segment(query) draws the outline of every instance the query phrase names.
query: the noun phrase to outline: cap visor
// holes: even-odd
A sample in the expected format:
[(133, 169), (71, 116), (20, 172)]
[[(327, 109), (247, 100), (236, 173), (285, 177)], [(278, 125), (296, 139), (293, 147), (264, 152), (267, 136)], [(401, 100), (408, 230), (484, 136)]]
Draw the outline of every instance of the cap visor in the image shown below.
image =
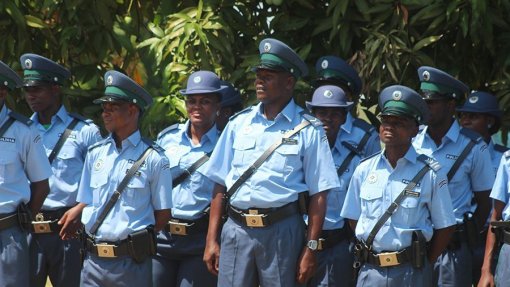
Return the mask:
[(47, 85), (51, 85), (51, 83), (45, 81), (39, 80), (24, 80), (22, 86), (25, 87), (42, 86)]
[(97, 104), (101, 104), (107, 102), (129, 102), (121, 98), (114, 96), (110, 95), (106, 95), (92, 101), (94, 102), (92, 103)]
[(218, 89), (213, 90), (205, 89), (188, 90), (184, 89), (180, 90), (180, 93), (184, 95), (204, 94), (218, 93), (228, 88), (226, 87), (228, 86), (223, 86), (223, 85)]

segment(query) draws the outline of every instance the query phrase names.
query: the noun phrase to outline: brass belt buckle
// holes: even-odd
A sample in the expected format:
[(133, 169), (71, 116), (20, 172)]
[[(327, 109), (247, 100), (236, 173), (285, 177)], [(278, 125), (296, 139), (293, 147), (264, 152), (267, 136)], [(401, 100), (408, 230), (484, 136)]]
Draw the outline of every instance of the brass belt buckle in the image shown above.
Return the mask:
[(32, 224), (34, 233), (48, 233), (52, 232), (50, 225), (51, 221), (46, 221), (44, 220), (44, 216), (42, 213), (38, 213), (35, 217), (35, 221), (32, 221)]
[(106, 257), (111, 258), (116, 257), (114, 250), (114, 245), (107, 244), (103, 243), (102, 244), (100, 243), (101, 244), (96, 244), (95, 246), (97, 249), (97, 255), (100, 257)]
[(169, 221), (169, 231), (171, 234), (180, 235), (187, 235), (187, 224), (177, 222)]
[(249, 214), (244, 214), (246, 225), (249, 227), (264, 227), (263, 216), (262, 214), (258, 214), (258, 211), (256, 210), (249, 210)]
[(324, 249), (324, 246), (323, 245), (326, 240), (323, 238), (319, 238), (318, 243), (317, 251), (318, 249), (319, 251)]
[(393, 266), (398, 265), (400, 264), (397, 257), (397, 252), (392, 252), (390, 253), (382, 253), (378, 254), (379, 262), (380, 266), (383, 267)]

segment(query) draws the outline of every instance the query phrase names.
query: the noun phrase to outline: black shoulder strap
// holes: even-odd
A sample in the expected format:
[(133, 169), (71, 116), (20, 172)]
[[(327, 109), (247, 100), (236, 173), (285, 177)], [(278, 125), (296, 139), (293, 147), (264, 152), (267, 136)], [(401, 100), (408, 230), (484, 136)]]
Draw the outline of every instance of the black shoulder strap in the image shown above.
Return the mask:
[(77, 113), (73, 113), (75, 112), (71, 113), (68, 113), (68, 115), (74, 118), (87, 124), (92, 123), (93, 121), (88, 119), (81, 115)]
[(127, 172), (123, 179), (120, 183), (115, 191), (112, 195), (104, 208), (99, 215), (97, 219), (94, 223), (90, 230), (90, 234), (94, 237), (98, 229), (106, 217), (117, 201), (129, 182), (149, 155), (153, 149), (150, 145), (140, 156)]
[(428, 157), (423, 155), (419, 155), (418, 159), (425, 162), (424, 166), (413, 178), (406, 186), (403, 190), (398, 196), (390, 205), (385, 212), (379, 219), (374, 226), (369, 235), (366, 241), (366, 245), (370, 248), (372, 245), (374, 239), (380, 229), (384, 224), (391, 216), (395, 211), (406, 196), (414, 194), (413, 190), (417, 184), (430, 169), (438, 170), (436, 162), (432, 160)]
[(343, 141), (340, 143), (350, 150), (349, 154), (347, 156), (337, 170), (337, 172), (338, 176), (342, 175), (345, 171), (351, 162), (354, 157), (354, 156), (358, 155), (361, 156), (361, 151), (349, 143), (345, 141)]
[(304, 120), (298, 125), (293, 129), (287, 132), (264, 152), (234, 183), (226, 192), (225, 195), (226, 202), (228, 205), (230, 199), (241, 185), (257, 170), (276, 149), (283, 144), (288, 142), (289, 137), (290, 138), (307, 126), (311, 124), (309, 120)]
[(15, 121), (15, 119), (11, 117), (8, 117), (4, 124), (0, 127), (0, 137), (3, 137), (4, 134)]
[(66, 128), (64, 132), (59, 139), (52, 151), (48, 157), (50, 163), (51, 165), (53, 161), (60, 150), (71, 133), (72, 131), (79, 121), (79, 119), (74, 117), (73, 116), (73, 120), (71, 122)]
[(504, 153), (509, 149), (505, 146), (497, 144), (494, 144), (494, 149), (499, 152)]
[(461, 128), (460, 133), (464, 135), (470, 139), (470, 141), (464, 148), (459, 156), (454, 163), (451, 168), (448, 172), (447, 177), (448, 181), (451, 181), (460, 166), (471, 150), (481, 138), (479, 135), (466, 128)]
[(369, 139), (371, 135), (371, 132), (374, 128), (362, 120), (357, 119), (354, 121), (354, 125), (358, 127), (364, 131), (365, 132), (362, 138), (359, 143), (358, 142), (357, 148), (360, 152), (361, 155), (363, 152), (363, 150)]
[(201, 166), (206, 162), (209, 160), (210, 153), (206, 153), (196, 161), (189, 167), (172, 180), (172, 189), (176, 187), (176, 186), (180, 184), (190, 176)]

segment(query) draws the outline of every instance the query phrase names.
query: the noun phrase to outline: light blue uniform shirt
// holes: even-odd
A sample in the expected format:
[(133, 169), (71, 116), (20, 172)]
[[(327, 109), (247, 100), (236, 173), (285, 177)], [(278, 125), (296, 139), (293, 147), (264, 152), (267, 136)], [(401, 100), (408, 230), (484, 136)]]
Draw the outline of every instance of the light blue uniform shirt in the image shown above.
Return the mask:
[[(328, 193), (326, 214), (323, 226), (323, 230), (329, 230), (342, 228), (344, 225), (344, 219), (340, 214), (345, 198), (348, 186), (353, 173), (356, 167), (359, 163), (361, 159), (360, 155), (355, 155), (352, 159), (346, 170), (339, 176), (340, 188), (333, 190)], [(362, 129), (352, 125), (352, 121), (354, 118), (351, 117), (352, 120), (348, 120), (346, 122), (341, 128), (334, 145), (331, 150), (336, 170), (341, 166), (351, 151), (341, 142), (346, 142), (356, 147), (363, 137), (365, 133)], [(363, 150), (363, 155), (366, 156), (373, 154), (380, 151), (379, 137), (377, 133), (373, 130), (369, 139)], [(377, 144), (373, 143), (377, 140)]]
[(510, 152), (507, 151), (501, 159), (494, 184), (494, 185), (490, 194), (490, 197), (494, 199), (502, 202), (506, 204), (503, 210), (502, 215), (502, 219), (506, 221), (510, 220), (510, 176), (509, 178), (510, 170)]
[[(349, 113), (347, 113), (346, 121), (341, 127), (338, 137), (339, 138), (344, 141), (348, 141), (356, 147), (357, 145), (365, 135), (366, 131), (358, 126), (362, 125), (370, 127), (369, 132), (370, 136), (368, 140), (362, 150), (362, 157), (367, 157), (380, 151), (381, 147), (378, 131), (372, 126), (360, 119), (355, 118)], [(356, 121), (359, 124), (355, 124)]]
[[(455, 215), (458, 223), (463, 222), (463, 215), (472, 210), (472, 202), (473, 192), (486, 191), (490, 190), (494, 181), (494, 170), (491, 163), (490, 155), (485, 142), (479, 141), (472, 149), (461, 165), (448, 185), (450, 192)], [(460, 132), (460, 127), (456, 120), (454, 121), (447, 133), (443, 138), (439, 148), (427, 133), (428, 126), (422, 129), (414, 139), (413, 144), (418, 153), (422, 153), (433, 158), (439, 162), (445, 174), (449, 171), (457, 158), (465, 147), (471, 140)]]
[[(205, 134), (203, 135), (199, 144), (194, 145), (188, 134), (190, 124), (189, 119), (185, 124), (181, 124), (173, 126), (158, 135), (157, 144), (165, 149), (165, 154), (169, 160), (171, 174), (174, 179), (196, 162), (199, 159), (207, 153), (211, 153), (219, 137), (219, 132), (215, 125)], [(210, 205), (214, 183), (197, 170), (190, 176), (172, 190), (172, 216), (176, 218), (190, 220), (197, 219), (204, 215), (203, 211)], [(198, 169), (203, 170), (204, 164)]]
[[(85, 122), (80, 120), (72, 131), (52, 163), (52, 168), (53, 174), (49, 179), (50, 191), (42, 207), (43, 210), (53, 210), (64, 207), (74, 206), (76, 203), (76, 196), (86, 154), (89, 146), (102, 139), (98, 127), (91, 122)], [(47, 130), (38, 120), (38, 114), (34, 113), (31, 118), (42, 139), (47, 156), (49, 156), (67, 127), (74, 118), (70, 116), (63, 104), (56, 114), (52, 117), (50, 126)]]
[[(343, 217), (358, 221), (355, 232), (358, 239), (366, 241), (375, 224), (382, 215), (407, 185), (426, 164), (421, 161), (417, 160), (418, 155), (412, 146), (403, 157), (398, 160), (394, 170), (384, 155), (384, 151), (360, 163), (353, 174), (341, 214)], [(451, 226), (456, 223), (447, 184), (446, 176), (441, 168), (438, 172), (430, 171), (420, 180), (413, 191), (419, 193), (419, 196), (407, 196), (400, 204), (393, 215), (386, 221), (375, 237), (373, 247), (376, 252), (401, 250), (411, 245), (413, 230), (421, 230), (427, 241), (431, 240), (434, 228), (439, 229)]]
[[(172, 183), (168, 160), (160, 148), (156, 147), (150, 154), (127, 185), (117, 202), (111, 210), (98, 230), (96, 236), (97, 241), (115, 241), (125, 239), (130, 233), (141, 230), (150, 225), (155, 225), (154, 210), (171, 209), (171, 200), (170, 191)], [(77, 201), (86, 204), (82, 214), (82, 221), (88, 233), (109, 199), (133, 164), (147, 148), (148, 146), (142, 139), (138, 130), (122, 142), (122, 149), (118, 150), (115, 146), (114, 139), (110, 136), (91, 147), (86, 157), (82, 176), (79, 187)]]
[[(310, 195), (339, 187), (339, 184), (327, 139), (323, 128), (311, 125), (306, 127), (297, 134), (293, 136), (289, 142), (278, 147), (274, 152), (257, 170), (248, 180), (244, 182), (231, 199), (231, 204), (239, 209), (280, 207), (288, 203), (296, 201), (300, 192), (308, 191)], [(297, 105), (292, 99), (273, 121), (266, 119), (263, 114), (263, 103), (251, 107), (239, 113), (230, 120), (222, 133), (205, 169), (205, 175), (215, 182), (229, 188), (249, 166), (253, 164), (274, 142), (303, 121), (303, 109)]]
[[(51, 169), (42, 144), (40, 135), (37, 132), (33, 125), (28, 126), (16, 120), (3, 135), (0, 139), (0, 214), (4, 214), (14, 212), (20, 203), (29, 203), (31, 195), (30, 182), (38, 182), (49, 178), (51, 174)], [(10, 110), (4, 104), (0, 111), (0, 127), (7, 121)]]
[(495, 145), (491, 138), (488, 144), (488, 149), (490, 154), (491, 160), (492, 165), (494, 169), (494, 174), (496, 174), (501, 161), (501, 159), (504, 153), (505, 152), (501, 150), (497, 150)]

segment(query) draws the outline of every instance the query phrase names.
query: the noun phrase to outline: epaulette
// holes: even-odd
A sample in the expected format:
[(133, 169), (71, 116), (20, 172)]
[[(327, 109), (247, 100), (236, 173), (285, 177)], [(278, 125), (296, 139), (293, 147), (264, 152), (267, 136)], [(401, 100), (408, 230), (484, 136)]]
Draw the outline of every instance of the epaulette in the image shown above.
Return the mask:
[(94, 149), (105, 144), (107, 141), (108, 143), (107, 139), (103, 139), (89, 146), (88, 149), (89, 152)]
[(231, 120), (240, 115), (241, 114), (245, 113), (252, 110), (253, 106), (250, 106), (236, 113), (229, 118), (229, 120)]
[(179, 123), (175, 123), (177, 124), (174, 124), (164, 129), (157, 135), (157, 139), (159, 139), (164, 135), (169, 132), (178, 128), (179, 127)]
[(368, 133), (370, 133), (375, 130), (375, 127), (374, 127), (363, 120), (356, 118), (355, 118), (353, 122), (353, 125), (359, 128)]
[(505, 153), (508, 149), (509, 151), (509, 148), (505, 146), (497, 144), (494, 144), (494, 150), (499, 151), (497, 152)]
[(441, 167), (441, 165), (437, 161), (430, 157), (426, 155), (422, 154), (420, 154), (417, 159), (423, 162), (430, 167), (433, 171), (437, 172)]
[(31, 119), (23, 115), (13, 111), (10, 111), (9, 116), (14, 119), (28, 126), (30, 126), (33, 122)]
[(317, 127), (322, 126), (323, 124), (321, 121), (309, 113), (308, 112), (304, 112), (302, 115), (303, 118), (309, 122), (312, 126)]
[(382, 151), (379, 151), (367, 157), (361, 159), (360, 162), (360, 163), (367, 160), (380, 154)]
[(470, 129), (466, 128), (461, 128), (460, 131), (460, 133), (467, 137), (471, 140), (475, 142), (480, 142), (482, 139), (481, 135), (478, 133)]
[(81, 115), (76, 113), (68, 113), (69, 116), (81, 121), (87, 124), (87, 125), (92, 123), (94, 122), (90, 119), (88, 119)]
[(510, 158), (510, 150), (508, 150), (503, 154), (506, 158)]
[(164, 154), (164, 149), (157, 144), (153, 141), (147, 138), (143, 137), (142, 136), (142, 141), (146, 144), (152, 148), (157, 152), (161, 154)]

